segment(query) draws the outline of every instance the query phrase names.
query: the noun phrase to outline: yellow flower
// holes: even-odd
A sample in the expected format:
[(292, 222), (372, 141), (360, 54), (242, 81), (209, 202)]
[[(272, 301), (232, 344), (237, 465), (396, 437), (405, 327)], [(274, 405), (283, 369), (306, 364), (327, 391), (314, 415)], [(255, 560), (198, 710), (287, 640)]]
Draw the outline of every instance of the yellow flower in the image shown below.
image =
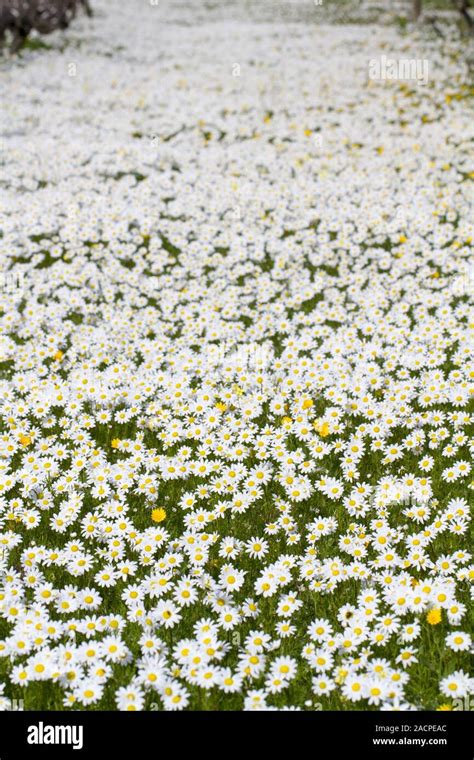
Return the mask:
[(117, 449), (119, 448), (121, 441), (119, 438), (114, 438), (111, 442), (111, 444), (112, 448)]
[(216, 404), (216, 408), (221, 411), (226, 411), (227, 407), (226, 403), (220, 402)]
[(452, 711), (453, 709), (452, 705), (448, 704), (443, 704), (436, 708), (437, 711)]
[(59, 361), (61, 361), (64, 355), (64, 353), (60, 350), (58, 350), (54, 355), (54, 360)]
[(434, 608), (428, 612), (426, 617), (427, 621), (430, 625), (436, 625), (440, 623), (442, 619), (442, 612), (440, 608)]
[(313, 405), (313, 401), (310, 399), (306, 399), (303, 401), (302, 408), (304, 409), (308, 409), (312, 407)]
[(165, 520), (166, 516), (167, 516), (166, 513), (165, 509), (160, 507), (161, 508), (156, 508), (152, 510), (151, 517), (154, 522), (159, 523)]
[(31, 444), (32, 440), (31, 436), (20, 434), (19, 439), (20, 444), (23, 446), (27, 446)]
[(321, 437), (327, 437), (330, 433), (330, 431), (329, 424), (326, 422), (322, 423), (314, 423), (314, 427)]

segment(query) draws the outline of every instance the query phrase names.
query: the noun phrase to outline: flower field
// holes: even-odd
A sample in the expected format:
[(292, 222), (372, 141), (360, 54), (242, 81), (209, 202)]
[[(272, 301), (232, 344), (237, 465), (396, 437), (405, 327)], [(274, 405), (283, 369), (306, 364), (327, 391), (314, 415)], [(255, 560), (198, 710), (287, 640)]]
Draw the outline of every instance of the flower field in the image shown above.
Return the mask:
[[(0, 708), (21, 699), (28, 710), (383, 710), (466, 709), (474, 684), (469, 672), (473, 567), (469, 529), (472, 476), (472, 389), (473, 109), (468, 67), (458, 29), (449, 25), (446, 37), (374, 23), (333, 24), (309, 3), (283, 20), (273, 7), (260, 19), (253, 4), (233, 2), (219, 12), (196, 0), (174, 4), (95, 1), (96, 15), (0, 64), (3, 85), (0, 321)], [(384, 58), (427, 62), (419, 78), (369, 76), (371, 62)]]

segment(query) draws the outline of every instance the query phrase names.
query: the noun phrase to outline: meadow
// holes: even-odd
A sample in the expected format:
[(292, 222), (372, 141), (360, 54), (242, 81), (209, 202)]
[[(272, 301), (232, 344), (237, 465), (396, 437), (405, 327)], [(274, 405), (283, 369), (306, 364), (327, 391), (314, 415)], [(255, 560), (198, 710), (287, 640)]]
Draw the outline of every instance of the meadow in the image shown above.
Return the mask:
[[(229, 14), (208, 19), (202, 2), (149, 5), (130, 0), (118, 7), (96, 0), (96, 14), (1, 63), (3, 85), (0, 334), (0, 710), (21, 699), (26, 710), (469, 710), (474, 683), (470, 673), (472, 580), (472, 409), (473, 89), (462, 29), (447, 20), (442, 39), (428, 28), (374, 23), (330, 24), (322, 9), (308, 9), (304, 20), (256, 19), (231, 2)], [(370, 78), (371, 62), (384, 58), (426, 62), (427, 78)]]

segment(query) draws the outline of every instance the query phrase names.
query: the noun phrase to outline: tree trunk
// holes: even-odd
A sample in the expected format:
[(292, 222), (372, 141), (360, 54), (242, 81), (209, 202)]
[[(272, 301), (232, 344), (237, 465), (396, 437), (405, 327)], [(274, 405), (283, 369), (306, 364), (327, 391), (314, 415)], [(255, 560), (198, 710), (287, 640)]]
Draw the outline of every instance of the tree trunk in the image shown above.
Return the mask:
[(422, 9), (422, 0), (413, 0), (413, 17), (415, 21), (420, 17)]
[(474, 22), (472, 18), (469, 13), (470, 4), (469, 0), (458, 0), (457, 5), (460, 12), (463, 17), (471, 29), (474, 27)]

